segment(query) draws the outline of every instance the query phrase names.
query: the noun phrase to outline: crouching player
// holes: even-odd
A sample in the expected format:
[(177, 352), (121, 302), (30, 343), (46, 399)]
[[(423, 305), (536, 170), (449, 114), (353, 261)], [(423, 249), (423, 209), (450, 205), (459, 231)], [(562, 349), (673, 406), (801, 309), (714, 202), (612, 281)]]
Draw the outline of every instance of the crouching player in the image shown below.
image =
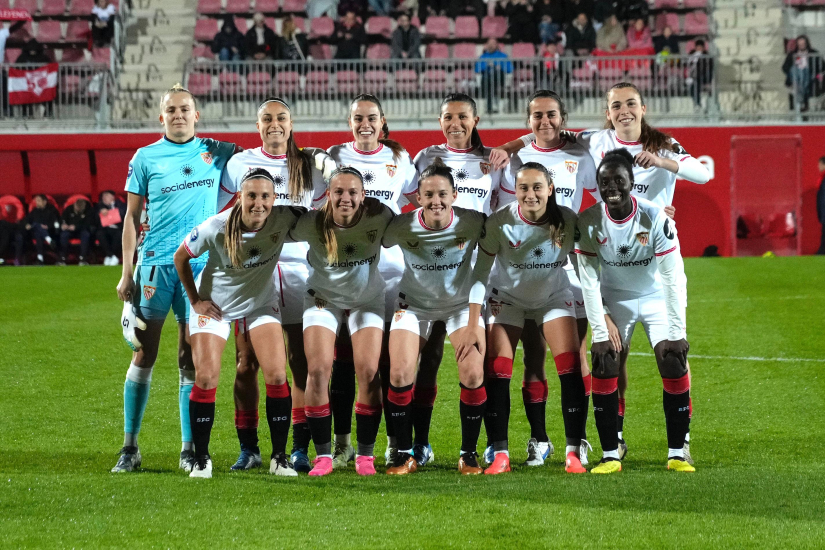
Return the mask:
[[(221, 358), (233, 321), (242, 320), (264, 375), (266, 386), (266, 410), (273, 448), (269, 471), (277, 476), (297, 476), (287, 459), (285, 449), (290, 425), (291, 397), (285, 369), (286, 360), (279, 305), (272, 279), (284, 241), (304, 209), (287, 206), (272, 206), (275, 198), (274, 179), (267, 170), (252, 169), (241, 181), (239, 199), (231, 209), (208, 219), (193, 230), (174, 255), (175, 265), (191, 304), (189, 324), (195, 370), (195, 384), (190, 395), (189, 411), (195, 449), (195, 462), (190, 477), (212, 478), (212, 466), (209, 444), (215, 413), (216, 390), (221, 366)], [(207, 252), (210, 256), (196, 284), (189, 261)]]
[[(458, 196), (451, 171), (439, 158), (421, 174), (417, 191), (418, 209), (395, 218), (388, 227), (383, 239), (384, 247), (400, 246), (404, 256), (405, 268), (398, 289), (396, 310), (392, 320), (389, 347), (391, 368), (387, 407), (399, 449), (395, 459), (387, 470), (387, 474), (400, 475), (416, 472), (418, 463), (413, 456), (412, 398), (418, 360), (436, 322), (443, 321), (455, 349), (461, 390), (459, 406), (462, 430), (462, 439), (458, 469), (464, 475), (481, 474), (476, 447), (486, 403), (486, 395), (483, 380), (484, 326), (479, 322), (480, 306), (476, 306), (475, 317), (471, 319), (470, 298), (473, 251), (483, 231), (485, 217), (481, 212), (451, 206)], [(476, 301), (479, 305), (483, 298), (483, 284)]]
[[(489, 397), (486, 426), (496, 456), (484, 474), (498, 474), (510, 471), (508, 444), (508, 426), (510, 411), (509, 386), (512, 375), (514, 353), (526, 320), (533, 320), (540, 328), (554, 358), (561, 386), (561, 400), (566, 439), (566, 472), (585, 473), (579, 454), (588, 403), (580, 358), (574, 299), (564, 265), (575, 241), (576, 214), (568, 208), (557, 205), (552, 179), (544, 165), (528, 161), (518, 168), (514, 179), (517, 202), (504, 207), (492, 215), (486, 223), (486, 234), (481, 240), (476, 269), (489, 273), (495, 260), (497, 270), (491, 279), (487, 302), (487, 319), (488, 323), (486, 365), (487, 387)], [(537, 394), (534, 402), (547, 401), (547, 384), (542, 365), (541, 372), (532, 372), (526, 367), (524, 384), (526, 392)], [(544, 427), (544, 406), (528, 409), (529, 423)], [(543, 443), (542, 456), (550, 445), (549, 438)]]
[[(590, 472), (605, 474), (622, 471), (618, 451), (617, 415), (619, 406), (617, 385), (620, 366), (627, 361), (627, 352), (636, 322), (642, 323), (654, 352), (664, 387), (663, 398), (669, 454), (667, 468), (685, 472), (696, 471), (685, 459), (683, 448), (689, 422), (690, 382), (687, 369), (688, 343), (685, 338), (684, 309), (679, 300), (679, 279), (682, 266), (679, 244), (674, 225), (661, 208), (646, 200), (630, 195), (634, 183), (632, 155), (623, 148), (606, 153), (597, 171), (598, 188), (604, 203), (598, 203), (581, 214), (579, 220), (580, 241), (577, 249), (580, 275), (588, 318), (592, 328), (593, 400), (595, 420), (603, 451), (603, 460)], [(619, 349), (609, 341), (602, 299), (618, 329), (623, 346)]]

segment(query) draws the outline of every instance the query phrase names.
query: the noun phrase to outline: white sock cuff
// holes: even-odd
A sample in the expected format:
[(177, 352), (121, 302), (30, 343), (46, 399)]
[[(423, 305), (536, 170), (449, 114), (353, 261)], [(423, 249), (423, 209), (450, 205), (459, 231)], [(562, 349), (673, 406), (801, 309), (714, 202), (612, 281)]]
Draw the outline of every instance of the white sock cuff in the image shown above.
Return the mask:
[(604, 451), (603, 454), (603, 458), (612, 458), (618, 460), (620, 459), (619, 455), (618, 450), (613, 450), (615, 451)]
[(685, 438), (685, 442), (689, 442), (690, 440), (690, 436), (689, 431), (687, 434), (686, 432)]
[(673, 458), (677, 457), (680, 458), (684, 458), (684, 452), (683, 448), (680, 448), (676, 449), (669, 449), (668, 454), (668, 458)]
[(149, 384), (151, 381), (153, 369), (151, 367), (147, 368), (142, 368), (132, 363), (126, 373), (126, 379), (135, 383), (142, 384)]
[(179, 369), (179, 382), (180, 386), (190, 385), (194, 385), (195, 381), (195, 369)]
[(508, 450), (504, 450), (502, 451), (495, 451), (494, 454), (496, 455), (500, 454), (504, 454), (509, 457), (509, 452)]
[(572, 452), (576, 453), (578, 455), (580, 449), (580, 445), (578, 446), (573, 446), (567, 445), (565, 450), (565, 454)]

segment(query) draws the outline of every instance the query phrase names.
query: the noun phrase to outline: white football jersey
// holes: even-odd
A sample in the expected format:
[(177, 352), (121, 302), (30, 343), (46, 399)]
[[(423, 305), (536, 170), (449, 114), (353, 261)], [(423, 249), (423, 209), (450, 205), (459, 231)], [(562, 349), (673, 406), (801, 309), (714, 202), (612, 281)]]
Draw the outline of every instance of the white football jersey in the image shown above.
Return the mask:
[(197, 282), (198, 292), (201, 298), (212, 301), (221, 308), (223, 321), (238, 319), (259, 308), (271, 305), (278, 308), (278, 301), (272, 279), (285, 239), (304, 209), (285, 206), (274, 206), (265, 224), (259, 231), (242, 233), (242, 252), (243, 264), (240, 269), (233, 266), (225, 248), (225, 226), (231, 211), (226, 211), (211, 217), (195, 228), (183, 243), (190, 256), (197, 257), (208, 252), (208, 260)]
[(519, 168), (528, 162), (536, 162), (544, 166), (550, 173), (555, 189), (556, 203), (578, 213), (581, 207), (583, 192), (588, 191), (599, 201), (596, 180), (596, 168), (590, 154), (583, 146), (572, 142), (564, 141), (559, 146), (549, 149), (540, 148), (534, 141), (513, 155), (504, 175), (500, 204), (506, 204), (515, 200), (515, 179)]
[(561, 207), (564, 220), (564, 228), (556, 241), (549, 241), (549, 224), (536, 224), (525, 219), (521, 214), (520, 205), (512, 203), (496, 211), (485, 223), (485, 234), (479, 242), (480, 253), (495, 257), (495, 265), (488, 286), (493, 297), (525, 309), (532, 309), (536, 303), (569, 286), (568, 278), (563, 268), (569, 252), (574, 249), (577, 215), (569, 208)]
[(363, 215), (354, 225), (347, 227), (334, 226), (337, 242), (338, 258), (335, 263), (330, 264), (327, 259), (327, 252), (317, 228), (317, 219), (324, 212), (316, 210), (307, 212), (298, 221), (290, 235), (294, 240), (309, 243), (309, 265), (313, 268), (308, 279), (307, 292), (313, 296), (317, 295), (341, 308), (354, 308), (372, 300), (376, 294), (383, 291), (384, 283), (378, 269), (381, 251), (381, 243), (386, 227), (394, 216), (393, 212), (386, 205), (380, 214), (370, 217)]
[(445, 165), (453, 169), (452, 173), (458, 197), (452, 206), (474, 210), (489, 215), (498, 195), (502, 174), (502, 170), (493, 170), (489, 160), (491, 148), (485, 147), (481, 150), (474, 148), (464, 150), (451, 148), (447, 144), (426, 147), (416, 155), (414, 162), (419, 175), (438, 158), (442, 159)]
[[(323, 162), (333, 162), (324, 150), (317, 148), (306, 148), (302, 150), (312, 158), (312, 190), (301, 197), (299, 201), (293, 201), (289, 192), (289, 178), (286, 155), (270, 155), (260, 147), (252, 149), (248, 149), (232, 157), (228, 163), (222, 175), (222, 189), (230, 189), (239, 190), (243, 176), (251, 170), (257, 168), (266, 169), (273, 177), (275, 181), (275, 205), (288, 205), (301, 206), (308, 209), (317, 208), (325, 201), (326, 193), (326, 185), (323, 174)], [(309, 247), (304, 243), (286, 243), (281, 254), (281, 261), (306, 264), (306, 255)]]
[(480, 212), (453, 206), (450, 223), (442, 229), (432, 229), (425, 224), (421, 208), (396, 217), (387, 228), (382, 242), (385, 247), (399, 246), (404, 253), (405, 269), (399, 285), (399, 298), (415, 307), (425, 309), (445, 309), (468, 304), (469, 293), (472, 285), (472, 258), (474, 250), (483, 230), (485, 216)]
[(576, 253), (599, 257), (601, 290), (603, 296), (618, 300), (638, 298), (663, 290), (658, 271), (657, 257), (672, 253), (679, 253), (679, 243), (674, 222), (668, 218), (659, 206), (649, 201), (631, 196), (633, 207), (631, 214), (623, 220), (612, 220), (604, 203), (598, 203), (581, 213), (578, 225), (580, 238)]

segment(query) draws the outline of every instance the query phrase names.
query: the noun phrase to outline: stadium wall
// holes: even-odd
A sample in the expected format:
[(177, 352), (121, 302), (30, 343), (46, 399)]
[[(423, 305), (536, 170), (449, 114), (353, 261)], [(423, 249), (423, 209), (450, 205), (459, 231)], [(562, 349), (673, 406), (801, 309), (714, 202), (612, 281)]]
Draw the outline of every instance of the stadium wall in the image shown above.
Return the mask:
[[(674, 203), (683, 251), (686, 256), (700, 256), (707, 246), (716, 244), (721, 255), (730, 255), (733, 230), (731, 210), (731, 137), (749, 135), (799, 135), (802, 139), (802, 210), (798, 224), (801, 230), (803, 254), (813, 254), (818, 247), (820, 230), (816, 215), (816, 192), (819, 182), (816, 160), (825, 153), (824, 126), (748, 126), (744, 127), (716, 127), (676, 128), (671, 130), (686, 150), (709, 166), (713, 178), (705, 186), (683, 181), (678, 181)], [(86, 193), (96, 197), (98, 192), (105, 189), (122, 189), (129, 159), (136, 148), (149, 144), (158, 138), (158, 134), (151, 133), (101, 134), (46, 134), (0, 135), (0, 174), (15, 174), (20, 172), (14, 152), (21, 152), (19, 164), (22, 169), (23, 181), (11, 181), (0, 175), (0, 192), (29, 196), (33, 193), (43, 192), (58, 195)], [(394, 131), (391, 137), (399, 141), (413, 154), (430, 145), (444, 142), (440, 130)], [(301, 145), (326, 148), (352, 139), (350, 132), (296, 132), (296, 142)], [(209, 133), (204, 135), (227, 141), (232, 141), (246, 148), (256, 147), (261, 144), (257, 133)], [(497, 145), (524, 134), (524, 129), (482, 130), (481, 137), (487, 145)], [(783, 194), (783, 182), (776, 182), (775, 191), (777, 198)], [(771, 159), (753, 158), (754, 162), (771, 162)], [(592, 198), (586, 197), (585, 207), (592, 203)], [(789, 177), (795, 171), (789, 167)]]

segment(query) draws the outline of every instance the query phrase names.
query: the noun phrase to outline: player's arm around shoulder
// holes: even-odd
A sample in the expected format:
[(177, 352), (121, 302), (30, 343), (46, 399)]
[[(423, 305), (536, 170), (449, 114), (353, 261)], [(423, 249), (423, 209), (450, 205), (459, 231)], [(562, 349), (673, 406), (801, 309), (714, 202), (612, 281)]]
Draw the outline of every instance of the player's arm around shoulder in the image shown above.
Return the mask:
[(318, 210), (310, 210), (301, 214), (296, 221), (294, 225), (289, 231), (289, 238), (296, 242), (308, 242), (314, 235), (317, 236), (317, 217), (324, 214)]
[(393, 216), (386, 227), (383, 234), (381, 242), (384, 248), (389, 248), (401, 244), (401, 235), (405, 229), (409, 228), (412, 222), (418, 214), (419, 208), (412, 211)]
[(677, 167), (675, 172), (679, 178), (699, 184), (706, 184), (710, 179), (710, 173), (706, 166), (687, 152), (675, 139), (673, 142), (673, 150), (664, 151), (660, 154), (676, 163)]

